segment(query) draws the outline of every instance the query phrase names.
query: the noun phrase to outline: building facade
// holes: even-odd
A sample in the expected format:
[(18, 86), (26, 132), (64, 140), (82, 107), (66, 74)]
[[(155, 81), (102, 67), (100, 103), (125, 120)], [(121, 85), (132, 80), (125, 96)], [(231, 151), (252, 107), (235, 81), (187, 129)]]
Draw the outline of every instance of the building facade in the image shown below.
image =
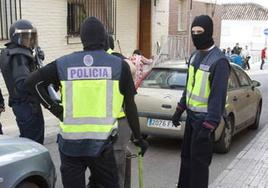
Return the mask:
[(221, 45), (220, 43), (221, 48), (226, 48), (230, 47), (232, 49), (235, 45), (235, 43), (239, 43), (239, 46), (243, 48), (247, 45), (250, 51), (251, 57), (251, 62), (256, 62), (260, 61), (260, 52), (264, 47), (268, 45), (268, 36), (264, 32), (265, 29), (268, 29), (268, 9), (263, 7), (260, 5), (252, 3), (246, 3), (244, 4), (226, 4), (222, 5), (222, 22), (221, 41)]

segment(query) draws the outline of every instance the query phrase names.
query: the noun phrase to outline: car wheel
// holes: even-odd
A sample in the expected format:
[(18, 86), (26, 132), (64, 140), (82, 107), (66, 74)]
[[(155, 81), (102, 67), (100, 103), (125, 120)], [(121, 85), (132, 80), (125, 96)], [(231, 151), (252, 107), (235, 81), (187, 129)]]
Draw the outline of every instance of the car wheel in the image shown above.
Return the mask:
[(259, 104), (256, 114), (254, 123), (253, 124), (249, 126), (249, 128), (254, 130), (258, 129), (259, 125), (260, 118), (261, 112), (261, 106), (262, 108), (261, 104)]
[(220, 138), (214, 145), (214, 151), (217, 153), (226, 153), (230, 150), (232, 139), (232, 135), (234, 122), (232, 117), (230, 115), (227, 119), (228, 125), (225, 124)]
[(16, 185), (16, 188), (41, 188), (39, 186), (34, 183), (25, 181), (25, 182), (20, 183), (17, 187)]

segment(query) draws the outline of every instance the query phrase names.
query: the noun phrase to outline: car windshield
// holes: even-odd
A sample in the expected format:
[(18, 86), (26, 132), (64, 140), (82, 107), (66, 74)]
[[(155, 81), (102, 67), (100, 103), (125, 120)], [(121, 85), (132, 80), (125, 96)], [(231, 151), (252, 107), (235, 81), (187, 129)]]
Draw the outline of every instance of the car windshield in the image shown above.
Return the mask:
[(140, 87), (145, 88), (155, 88), (174, 89), (180, 89), (185, 87), (186, 82), (187, 74), (186, 70), (170, 69), (153, 69), (149, 75), (143, 80)]

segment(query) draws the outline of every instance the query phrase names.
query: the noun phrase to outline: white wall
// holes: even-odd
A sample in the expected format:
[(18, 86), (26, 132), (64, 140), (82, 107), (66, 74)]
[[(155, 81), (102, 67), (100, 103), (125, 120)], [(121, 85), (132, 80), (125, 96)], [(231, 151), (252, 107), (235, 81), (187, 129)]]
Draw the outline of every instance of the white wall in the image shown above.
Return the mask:
[(156, 44), (157, 40), (160, 44), (161, 43), (162, 37), (168, 35), (169, 23), (169, 0), (158, 0), (157, 2), (156, 0), (156, 5), (155, 7), (152, 0), (152, 54), (155, 54), (156, 52)]
[(221, 35), (221, 42), (220, 47), (223, 48), (231, 47), (231, 50), (235, 45), (235, 43), (239, 42), (239, 46), (243, 48), (247, 45), (248, 45), (250, 51), (252, 56), (252, 61), (259, 61), (261, 48), (262, 50), (266, 44), (267, 47), (268, 43), (268, 38), (264, 34), (264, 29), (268, 27), (268, 21), (244, 20), (246, 21), (228, 20), (222, 20)]
[[(117, 39), (119, 40), (121, 48), (122, 53), (127, 57), (131, 55), (133, 51), (137, 48), (138, 43), (139, 19), (139, 0), (117, 0)], [(118, 50), (118, 46), (119, 45), (115, 44), (116, 48), (116, 50)]]

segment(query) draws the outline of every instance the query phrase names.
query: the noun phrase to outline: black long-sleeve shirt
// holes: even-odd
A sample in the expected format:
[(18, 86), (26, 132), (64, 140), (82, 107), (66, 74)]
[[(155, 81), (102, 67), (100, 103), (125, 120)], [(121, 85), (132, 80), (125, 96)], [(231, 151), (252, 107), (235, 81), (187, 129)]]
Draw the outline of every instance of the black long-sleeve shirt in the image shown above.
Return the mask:
[[(227, 92), (228, 80), (230, 72), (230, 65), (227, 59), (220, 59), (212, 65), (210, 69), (211, 71), (210, 78), (209, 76), (211, 91), (208, 100), (208, 111), (205, 117), (205, 121), (211, 122), (213, 124), (219, 124), (221, 119), (221, 117), (224, 111), (226, 99)], [(192, 64), (196, 70), (197, 69), (198, 69), (202, 60), (208, 55), (209, 51), (197, 51), (196, 55)], [(186, 87), (179, 103), (183, 106), (186, 107)]]

